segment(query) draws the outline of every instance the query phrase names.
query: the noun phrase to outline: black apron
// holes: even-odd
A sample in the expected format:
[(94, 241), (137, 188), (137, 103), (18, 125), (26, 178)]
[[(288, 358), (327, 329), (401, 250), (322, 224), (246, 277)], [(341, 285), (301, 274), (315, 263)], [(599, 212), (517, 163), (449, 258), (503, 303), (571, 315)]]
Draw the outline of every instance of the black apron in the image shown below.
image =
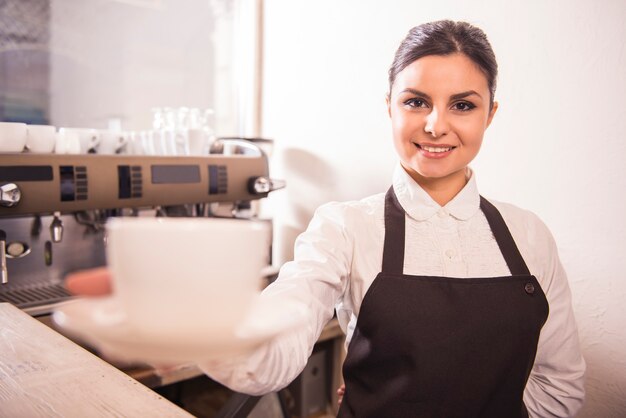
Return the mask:
[(548, 303), (538, 281), (530, 273), (501, 215), (493, 205), (481, 197), (480, 204), (512, 276), (485, 278), (457, 278), (403, 275), (403, 266), (405, 243), (405, 213), (391, 187), (385, 197), (385, 236), (382, 268), (365, 295), (343, 367), (345, 393), (338, 417), (383, 418), (421, 417), (462, 418), (480, 417), (513, 418), (529, 416), (521, 398), (535, 358), (540, 331), (548, 316)]

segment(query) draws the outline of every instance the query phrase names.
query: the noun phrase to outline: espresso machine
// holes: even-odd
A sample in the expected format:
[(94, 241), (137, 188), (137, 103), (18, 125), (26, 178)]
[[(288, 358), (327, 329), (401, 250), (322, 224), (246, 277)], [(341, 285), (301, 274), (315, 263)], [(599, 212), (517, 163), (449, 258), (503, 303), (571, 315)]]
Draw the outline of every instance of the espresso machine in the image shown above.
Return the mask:
[(70, 154), (0, 154), (0, 253), (1, 271), (0, 302), (8, 302), (35, 316), (48, 314), (55, 305), (70, 298), (63, 285), (64, 277), (70, 272), (104, 265), (106, 240), (104, 224), (112, 216), (210, 216), (246, 218), (254, 217), (254, 202), (267, 196), (271, 191), (284, 187), (284, 182), (269, 178), (268, 156), (255, 142), (239, 139), (218, 139), (211, 146), (210, 153), (202, 156), (170, 156)]

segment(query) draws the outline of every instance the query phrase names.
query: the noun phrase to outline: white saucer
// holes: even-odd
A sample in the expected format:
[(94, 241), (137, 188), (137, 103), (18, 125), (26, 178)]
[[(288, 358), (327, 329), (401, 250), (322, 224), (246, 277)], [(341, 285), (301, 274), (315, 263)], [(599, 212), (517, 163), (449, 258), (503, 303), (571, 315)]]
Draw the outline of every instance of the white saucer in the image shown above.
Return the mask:
[(78, 299), (62, 305), (53, 313), (52, 319), (61, 329), (93, 346), (104, 354), (117, 360), (134, 361), (162, 364), (193, 362), (215, 359), (226, 356), (230, 357), (247, 352), (278, 335), (303, 324), (309, 309), (303, 303), (284, 299), (278, 303), (273, 299), (259, 297), (252, 306), (246, 318), (241, 325), (227, 334), (221, 333), (217, 335), (209, 331), (174, 337), (166, 332), (159, 335), (149, 334), (127, 321), (125, 313), (117, 298), (113, 297)]

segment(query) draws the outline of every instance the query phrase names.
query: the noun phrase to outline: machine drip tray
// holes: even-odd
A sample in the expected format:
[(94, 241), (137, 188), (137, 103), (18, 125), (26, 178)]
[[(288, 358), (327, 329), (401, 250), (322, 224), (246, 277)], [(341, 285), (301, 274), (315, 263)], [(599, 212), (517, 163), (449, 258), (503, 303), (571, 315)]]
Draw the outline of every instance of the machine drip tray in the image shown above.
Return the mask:
[(21, 309), (28, 310), (28, 308), (39, 307), (58, 303), (66, 300), (72, 297), (65, 288), (62, 282), (54, 284), (43, 284), (13, 289), (0, 293), (0, 302), (8, 302), (16, 306)]

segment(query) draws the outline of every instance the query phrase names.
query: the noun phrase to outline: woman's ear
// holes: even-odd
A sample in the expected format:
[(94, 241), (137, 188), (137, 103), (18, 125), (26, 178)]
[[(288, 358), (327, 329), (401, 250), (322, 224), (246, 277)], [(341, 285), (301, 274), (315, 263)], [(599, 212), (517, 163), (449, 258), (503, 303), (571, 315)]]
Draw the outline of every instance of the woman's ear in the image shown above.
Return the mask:
[(499, 104), (498, 102), (494, 102), (489, 114), (486, 126), (489, 127), (497, 110), (499, 106)]
[(385, 97), (388, 113), (389, 117), (391, 117), (391, 109), (390, 98), (390, 94), (388, 93), (386, 93)]

